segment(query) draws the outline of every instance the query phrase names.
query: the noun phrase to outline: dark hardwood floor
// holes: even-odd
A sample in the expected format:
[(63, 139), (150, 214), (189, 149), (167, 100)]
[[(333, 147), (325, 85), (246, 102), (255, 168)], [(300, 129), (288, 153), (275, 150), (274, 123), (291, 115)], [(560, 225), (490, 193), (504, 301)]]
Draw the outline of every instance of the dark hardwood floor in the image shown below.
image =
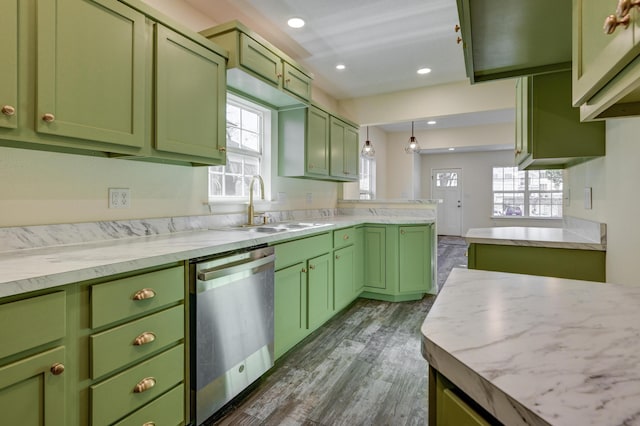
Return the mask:
[[(427, 421), (427, 365), (420, 352), (420, 327), (436, 297), (426, 295), (421, 301), (393, 303), (362, 299), (358, 299), (295, 347), (278, 361), (273, 369), (214, 418), (207, 421), (205, 425), (424, 425)], [(447, 238), (439, 240), (438, 259), (439, 265), (438, 288), (442, 287), (441, 279), (445, 279), (452, 267), (467, 264), (462, 249), (464, 240)]]

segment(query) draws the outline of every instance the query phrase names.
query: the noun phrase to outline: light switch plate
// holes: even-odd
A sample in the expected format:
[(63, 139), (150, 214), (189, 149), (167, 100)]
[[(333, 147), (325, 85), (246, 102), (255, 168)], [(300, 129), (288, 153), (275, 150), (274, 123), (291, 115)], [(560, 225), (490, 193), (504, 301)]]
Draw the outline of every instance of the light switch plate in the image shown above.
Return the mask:
[(585, 187), (584, 190), (584, 208), (587, 209), (592, 209), (592, 188), (590, 187)]

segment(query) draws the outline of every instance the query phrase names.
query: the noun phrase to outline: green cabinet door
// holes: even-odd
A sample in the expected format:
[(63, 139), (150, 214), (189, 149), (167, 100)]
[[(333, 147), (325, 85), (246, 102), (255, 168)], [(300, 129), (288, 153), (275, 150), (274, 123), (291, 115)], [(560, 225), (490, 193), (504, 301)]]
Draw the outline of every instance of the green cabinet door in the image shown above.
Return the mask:
[(274, 310), (275, 314), (274, 325), (274, 350), (276, 359), (285, 353), (306, 335), (307, 328), (307, 276), (305, 263), (299, 263), (275, 272)]
[(155, 60), (156, 86), (156, 149), (167, 152), (211, 159), (211, 164), (225, 164), (226, 94), (226, 60), (217, 54), (161, 25), (156, 24), (156, 56)]
[(282, 61), (280, 57), (257, 41), (242, 32), (240, 35), (240, 50), (239, 61), (242, 66), (251, 71), (262, 79), (276, 86), (279, 86), (282, 78)]
[(145, 83), (149, 77), (146, 73), (145, 65), (147, 44), (145, 37), (145, 17), (140, 13), (116, 0), (37, 0), (37, 104), (35, 114), (36, 132), (103, 142), (132, 147), (142, 147), (145, 141)]
[(355, 299), (355, 268), (356, 262), (354, 245), (351, 245), (335, 251), (334, 254), (334, 297), (335, 311), (341, 310)]
[(330, 136), (330, 148), (331, 154), (330, 175), (344, 181), (354, 181), (358, 179), (358, 135), (357, 130), (350, 125), (332, 116), (330, 122), (331, 129)]
[(0, 411), (2, 418), (0, 423), (8, 425), (35, 426), (66, 426), (65, 411), (65, 372), (57, 375), (52, 373), (52, 367), (57, 364), (65, 364), (65, 347), (59, 347), (4, 366), (0, 368)]
[(0, 5), (0, 28), (2, 28), (3, 38), (3, 42), (0, 46), (0, 56), (2, 59), (0, 62), (0, 127), (9, 128), (17, 128), (17, 122), (18, 92), (17, 88), (18, 84), (18, 2), (21, 0), (4, 0)]
[(364, 288), (364, 227), (358, 227), (355, 231), (354, 256), (354, 268), (355, 272), (354, 277), (354, 297), (359, 296), (362, 292)]
[(309, 101), (311, 98), (311, 79), (308, 75), (297, 69), (297, 68), (285, 61), (283, 64), (284, 77), (283, 86), (283, 90), (305, 101)]
[(526, 87), (526, 79), (521, 78), (516, 80), (516, 116), (515, 127), (516, 131), (515, 140), (515, 160), (518, 165), (523, 163), (530, 157), (528, 142), (528, 113), (529, 109), (528, 102), (528, 91)]
[(329, 150), (330, 124), (330, 118), (329, 114), (316, 107), (312, 106), (307, 110), (306, 149), (306, 174), (313, 175), (325, 176), (329, 175), (329, 168), (330, 154)]
[(312, 330), (319, 326), (332, 316), (333, 312), (333, 279), (331, 258), (330, 254), (325, 254), (308, 260), (308, 321), (309, 329)]
[(431, 290), (432, 274), (431, 265), (432, 239), (430, 226), (401, 226), (399, 229), (399, 293), (406, 293), (427, 292)]
[(385, 227), (380, 227), (366, 226), (364, 229), (363, 239), (364, 251), (364, 286), (376, 289), (386, 289), (386, 231)]

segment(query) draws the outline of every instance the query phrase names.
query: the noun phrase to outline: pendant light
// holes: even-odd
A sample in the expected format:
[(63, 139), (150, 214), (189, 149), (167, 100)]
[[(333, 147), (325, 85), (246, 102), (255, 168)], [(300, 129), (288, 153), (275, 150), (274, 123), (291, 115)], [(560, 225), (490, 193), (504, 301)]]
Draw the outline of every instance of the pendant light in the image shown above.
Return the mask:
[(405, 152), (408, 154), (412, 154), (419, 153), (420, 151), (420, 147), (418, 142), (414, 135), (414, 123), (412, 120), (411, 125), (412, 126), (411, 137), (409, 138), (409, 142), (408, 144), (405, 148)]
[(361, 151), (361, 156), (364, 158), (374, 158), (375, 156), (375, 150), (372, 144), (369, 139), (369, 128), (367, 125), (367, 137)]

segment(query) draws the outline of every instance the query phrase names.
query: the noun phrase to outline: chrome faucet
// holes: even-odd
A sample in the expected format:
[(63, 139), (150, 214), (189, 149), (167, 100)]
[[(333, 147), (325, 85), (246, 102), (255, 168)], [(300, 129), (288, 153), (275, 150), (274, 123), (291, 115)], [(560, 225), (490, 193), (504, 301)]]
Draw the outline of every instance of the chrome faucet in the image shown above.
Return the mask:
[(265, 200), (264, 191), (264, 181), (260, 175), (254, 175), (250, 181), (249, 190), (249, 197), (248, 214), (247, 225), (254, 225), (254, 218), (255, 214), (254, 212), (253, 193), (253, 189), (254, 183), (257, 179), (259, 183), (260, 193), (261, 199)]

